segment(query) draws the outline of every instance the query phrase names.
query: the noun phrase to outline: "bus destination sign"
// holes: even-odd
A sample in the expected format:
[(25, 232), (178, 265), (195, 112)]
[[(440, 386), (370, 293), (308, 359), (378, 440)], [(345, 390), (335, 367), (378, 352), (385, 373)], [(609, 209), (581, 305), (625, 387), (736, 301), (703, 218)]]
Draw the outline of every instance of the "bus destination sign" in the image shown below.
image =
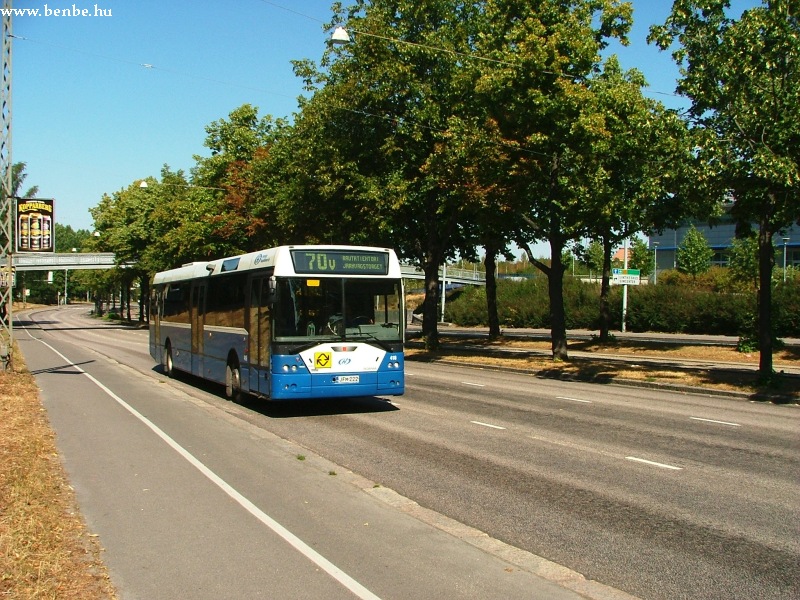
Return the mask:
[(389, 255), (385, 252), (342, 250), (292, 250), (291, 254), (296, 274), (367, 275), (388, 275)]

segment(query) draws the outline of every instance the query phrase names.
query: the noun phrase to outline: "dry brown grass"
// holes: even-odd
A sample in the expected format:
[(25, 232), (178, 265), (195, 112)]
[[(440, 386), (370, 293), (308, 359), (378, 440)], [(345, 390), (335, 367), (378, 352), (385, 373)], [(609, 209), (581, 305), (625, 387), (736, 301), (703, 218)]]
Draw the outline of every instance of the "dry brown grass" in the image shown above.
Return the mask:
[(54, 436), (40, 401), (38, 389), (32, 375), (23, 370), (18, 352), (16, 356), (16, 372), (0, 372), (0, 597), (19, 599), (56, 598), (66, 600), (95, 600), (116, 598), (100, 555), (101, 551), (97, 539), (88, 533), (76, 506), (75, 496), (68, 482), (54, 442)]
[[(711, 390), (742, 392), (757, 397), (773, 397), (780, 401), (800, 400), (800, 377), (781, 376), (781, 368), (800, 365), (800, 348), (794, 347), (785, 348), (774, 353), (774, 367), (778, 374), (770, 386), (764, 386), (759, 382), (757, 372), (758, 354), (743, 354), (731, 346), (702, 346), (626, 340), (619, 340), (610, 344), (600, 344), (595, 341), (573, 341), (569, 343), (570, 360), (561, 362), (551, 360), (549, 340), (529, 340), (507, 337), (492, 341), (480, 336), (472, 338), (442, 338), (443, 348), (435, 354), (412, 348), (406, 353), (413, 360), (449, 360), (467, 364), (488, 365), (529, 371), (544, 377), (573, 378), (608, 383), (634, 380), (654, 384), (671, 384)], [(480, 350), (505, 349), (530, 350), (521, 356), (495, 355)], [(685, 360), (685, 365), (677, 369), (676, 362)], [(718, 363), (724, 368), (710, 367), (708, 363)], [(624, 357), (625, 361), (615, 360), (611, 357)]]

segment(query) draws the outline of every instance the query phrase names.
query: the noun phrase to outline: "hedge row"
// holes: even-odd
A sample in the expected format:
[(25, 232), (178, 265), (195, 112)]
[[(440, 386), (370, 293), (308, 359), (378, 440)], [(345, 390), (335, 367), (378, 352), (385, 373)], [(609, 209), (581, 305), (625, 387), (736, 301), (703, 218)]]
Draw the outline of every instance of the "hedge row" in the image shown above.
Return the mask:
[[(756, 313), (756, 296), (754, 292), (724, 292), (678, 285), (659, 285), (629, 286), (626, 329), (630, 331), (703, 334), (746, 335), (753, 333)], [(549, 328), (549, 302), (547, 281), (543, 277), (525, 281), (512, 281), (502, 280), (498, 282), (498, 308), (501, 327)], [(564, 278), (564, 291), (567, 329), (599, 329), (600, 306), (600, 283), (586, 283), (576, 279)], [(800, 337), (800, 283), (796, 280), (785, 284), (778, 282), (773, 291), (773, 327), (777, 337)], [(450, 294), (446, 304), (445, 319), (455, 324), (465, 326), (487, 326), (486, 292), (484, 287), (467, 287)], [(622, 301), (622, 286), (612, 286), (610, 296), (611, 330), (619, 330), (621, 325)]]

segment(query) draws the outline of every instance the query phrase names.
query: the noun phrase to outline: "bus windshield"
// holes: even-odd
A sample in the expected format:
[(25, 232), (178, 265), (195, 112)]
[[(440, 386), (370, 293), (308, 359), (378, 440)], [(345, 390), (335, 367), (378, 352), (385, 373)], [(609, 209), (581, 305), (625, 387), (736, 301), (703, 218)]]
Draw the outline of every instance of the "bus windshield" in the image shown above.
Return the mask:
[(342, 278), (278, 278), (276, 302), (273, 310), (274, 322), (274, 338), (276, 342), (307, 342), (315, 340), (344, 340), (374, 342), (380, 344), (403, 342), (403, 308), (401, 304), (401, 284), (399, 280), (385, 280)]

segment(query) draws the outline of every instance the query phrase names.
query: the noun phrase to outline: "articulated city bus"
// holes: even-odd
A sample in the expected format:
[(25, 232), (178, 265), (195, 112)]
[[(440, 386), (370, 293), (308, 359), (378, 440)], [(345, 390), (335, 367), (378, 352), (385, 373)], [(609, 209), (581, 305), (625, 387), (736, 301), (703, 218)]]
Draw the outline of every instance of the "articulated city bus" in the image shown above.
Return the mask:
[(315, 246), (283, 246), (211, 261), (192, 263), (153, 276), (150, 336), (150, 353), (170, 376), (176, 369), (224, 385), (227, 398), (236, 399), (243, 393), (278, 400), (403, 394), (404, 390), (404, 363), (403, 346), (405, 322), (402, 281), (399, 263), (394, 250), (374, 247), (321, 245)]

